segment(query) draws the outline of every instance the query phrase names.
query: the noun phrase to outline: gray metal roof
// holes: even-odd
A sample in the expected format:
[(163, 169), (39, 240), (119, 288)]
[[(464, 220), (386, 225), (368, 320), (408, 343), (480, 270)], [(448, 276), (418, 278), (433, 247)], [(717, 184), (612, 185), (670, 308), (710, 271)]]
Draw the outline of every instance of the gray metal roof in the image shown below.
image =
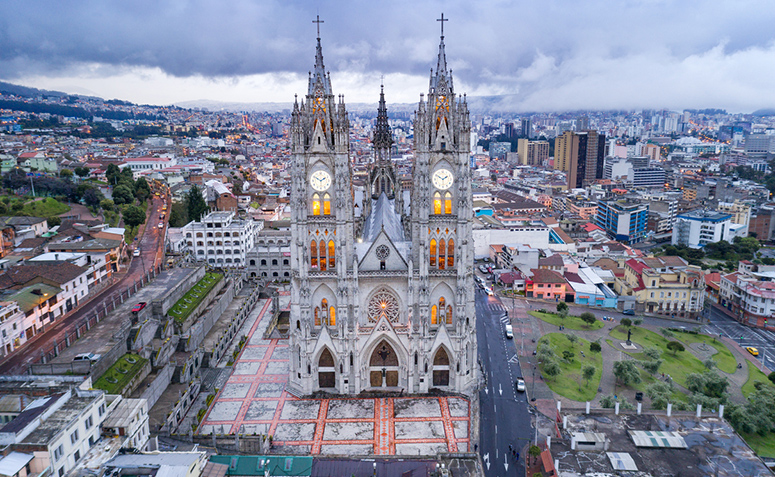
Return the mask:
[(395, 200), (388, 199), (387, 195), (383, 192), (374, 204), (371, 212), (364, 223), (363, 234), (363, 238), (364, 242), (373, 242), (383, 228), (391, 241), (395, 243), (405, 241), (404, 232), (400, 216), (395, 209)]

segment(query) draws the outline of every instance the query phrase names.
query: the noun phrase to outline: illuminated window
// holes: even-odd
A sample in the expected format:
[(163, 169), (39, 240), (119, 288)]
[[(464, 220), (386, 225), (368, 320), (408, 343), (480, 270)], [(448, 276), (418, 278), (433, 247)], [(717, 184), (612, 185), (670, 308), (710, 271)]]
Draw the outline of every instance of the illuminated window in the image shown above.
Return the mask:
[(438, 267), (439, 269), (443, 269), (445, 268), (446, 258), (445, 259), (446, 246), (445, 242), (442, 238), (439, 242), (439, 245), (438, 250), (439, 248)]
[(328, 252), (329, 268), (334, 270), (335, 266), (335, 245), (333, 240), (328, 241)]
[(430, 266), (435, 268), (436, 264), (437, 244), (437, 243), (435, 239), (430, 240), (430, 248), (429, 252), (430, 258)]
[(316, 307), (314, 311), (314, 322), (315, 326), (319, 326), (321, 325), (320, 316), (320, 308), (318, 307)]
[(454, 265), (454, 241), (453, 239), (449, 239), (448, 243), (447, 262), (448, 267), (453, 267)]
[(325, 215), (329, 215), (331, 214), (330, 195), (326, 193), (324, 196), (323, 201), (323, 214)]
[(310, 245), (311, 266), (313, 269), (318, 267), (318, 256), (317, 245), (316, 241), (313, 240)]
[(329, 325), (331, 326), (335, 326), (336, 324), (336, 316), (335, 307), (331, 306), (329, 310)]
[(441, 214), (442, 212), (442, 201), (441, 196), (437, 191), (434, 195), (434, 214)]
[(323, 299), (321, 303), (321, 321), (324, 323), (328, 324), (328, 303), (326, 299)]
[(446, 324), (451, 325), (452, 323), (452, 309), (451, 305), (447, 306)]
[(327, 263), (325, 253), (326, 255), (326, 249), (325, 242), (321, 240), (319, 243), (320, 261), (320, 270), (324, 272), (327, 268)]
[(452, 212), (452, 197), (451, 195), (448, 191), (445, 195), (444, 208), (445, 206), (445, 214), (451, 214)]
[(321, 203), (320, 198), (318, 194), (313, 194), (312, 199), (313, 197), (312, 204), (312, 209), (313, 215), (317, 216), (321, 214)]
[(433, 305), (431, 309), (431, 324), (434, 325), (438, 324), (438, 309), (436, 305)]

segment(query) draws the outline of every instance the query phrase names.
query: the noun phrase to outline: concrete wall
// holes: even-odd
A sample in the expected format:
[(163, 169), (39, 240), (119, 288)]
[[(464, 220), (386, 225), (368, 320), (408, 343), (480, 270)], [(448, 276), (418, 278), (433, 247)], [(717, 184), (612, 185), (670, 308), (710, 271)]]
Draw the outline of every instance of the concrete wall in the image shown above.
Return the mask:
[(222, 288), (223, 292), (215, 301), (209, 309), (188, 330), (182, 337), (183, 351), (190, 351), (198, 347), (229, 305), (235, 296), (234, 283), (231, 279), (223, 279), (229, 282)]
[[(140, 352), (150, 344), (156, 335), (159, 325), (159, 321), (155, 319), (151, 319), (144, 322), (139, 323), (132, 328), (130, 335), (131, 343), (128, 344), (129, 349), (135, 352)], [(151, 356), (142, 356), (148, 358)]]
[(171, 381), (175, 366), (173, 363), (169, 363), (158, 372), (157, 376), (144, 391), (140, 398), (146, 399), (148, 404), (148, 409), (152, 408), (167, 388)]
[[(174, 287), (161, 297), (153, 301), (152, 305), (153, 309), (153, 314), (158, 318), (165, 316), (170, 308), (195, 284), (204, 277), (206, 271), (204, 266), (200, 266), (194, 269), (189, 269), (192, 271)], [(184, 269), (175, 269), (177, 271)]]
[(199, 316), (215, 298), (226, 285), (227, 281), (226, 277), (223, 277), (208, 293), (200, 303), (189, 315), (185, 321), (181, 324), (175, 324), (180, 333), (185, 333), (196, 323), (200, 321)]
[[(190, 384), (179, 400), (176, 403), (168, 415), (165, 423), (160, 431), (161, 432), (172, 432), (176, 431), (178, 426), (189, 410), (195, 401), (200, 391), (201, 383), (199, 380), (193, 380)], [(188, 431), (188, 429), (184, 429), (184, 431)]]
[[(85, 362), (71, 363), (39, 363), (31, 365), (29, 369), (29, 374), (40, 375), (58, 375), (66, 374), (69, 370), (75, 374), (88, 374), (92, 376), (93, 380), (97, 379), (120, 358), (127, 352), (126, 340), (129, 331), (129, 327), (124, 327), (116, 331), (108, 345), (113, 344), (106, 353), (102, 353), (101, 359), (94, 363)], [(71, 366), (76, 364), (83, 367), (76, 367), (70, 368)]]
[(146, 361), (145, 365), (143, 367), (121, 391), (120, 394), (125, 397), (131, 397), (131, 395), (137, 386), (150, 374), (151, 370), (151, 366), (150, 361)]
[(218, 339), (216, 345), (211, 349), (205, 350), (205, 361), (202, 366), (211, 367), (215, 367), (228, 349), (229, 345), (233, 340), (257, 302), (260, 298), (260, 293), (258, 288), (256, 287), (243, 304), (236, 315)]

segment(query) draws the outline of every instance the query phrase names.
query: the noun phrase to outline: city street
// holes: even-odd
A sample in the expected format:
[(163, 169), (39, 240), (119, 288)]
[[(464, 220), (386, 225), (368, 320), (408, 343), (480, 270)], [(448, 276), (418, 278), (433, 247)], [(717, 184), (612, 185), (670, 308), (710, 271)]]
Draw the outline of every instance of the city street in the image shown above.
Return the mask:
[(703, 326), (703, 332), (717, 335), (721, 334), (732, 339), (742, 347), (756, 347), (759, 353), (755, 358), (760, 360), (768, 369), (775, 370), (775, 333), (771, 331), (755, 328), (748, 327), (738, 322), (723, 312), (716, 306), (706, 307), (705, 312), (710, 322)]
[(517, 463), (509, 448), (521, 449), (532, 438), (531, 414), (528, 408), (526, 393), (516, 391), (515, 384), (517, 377), (522, 375), (520, 368), (514, 340), (505, 338), (505, 324), (509, 322), (506, 308), (497, 296), (488, 296), (482, 289), (477, 287), (476, 306), (479, 356), (486, 382), (485, 388), (480, 391), (480, 451), (485, 467), (485, 476), (524, 475), (524, 454)]
[[(14, 375), (25, 374), (29, 366), (39, 360), (42, 352), (51, 348), (54, 342), (59, 342), (70, 332), (72, 327), (101, 310), (116, 297), (120, 294), (124, 293), (137, 282), (155, 266), (160, 264), (164, 253), (164, 240), (168, 214), (163, 221), (159, 219), (164, 202), (163, 198), (154, 196), (149, 207), (150, 213), (147, 220), (142, 237), (138, 237), (135, 243), (140, 243), (141, 257), (131, 257), (131, 250), (128, 255), (133, 259), (127, 269), (114, 275), (115, 282), (105, 288), (95, 297), (80, 306), (70, 315), (47, 326), (44, 332), (37, 335), (23, 347), (8, 356), (0, 365), (0, 374), (7, 375)], [(158, 228), (158, 222), (164, 222), (164, 228)]]

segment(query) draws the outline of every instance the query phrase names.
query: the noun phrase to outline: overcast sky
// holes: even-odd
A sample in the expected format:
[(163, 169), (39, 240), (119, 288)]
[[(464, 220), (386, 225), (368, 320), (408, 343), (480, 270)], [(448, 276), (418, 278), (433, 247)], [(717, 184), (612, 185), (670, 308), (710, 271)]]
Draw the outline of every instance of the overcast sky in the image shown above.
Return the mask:
[(420, 92), (427, 92), (429, 69), (434, 66), (439, 42), (439, 15), (444, 12), (447, 57), (453, 71), (456, 92), (472, 95), (516, 94), (514, 111), (558, 111), (582, 109), (681, 108), (718, 107), (741, 113), (775, 105), (775, 3), (771, 0), (631, 0), (497, 0), (433, 1), (409, 0), (308, 1), (296, 0), (194, 0), (190, 1), (136, 0), (21, 1), (3, 0), (0, 18), (0, 79), (28, 86), (155, 104), (166, 104), (199, 99), (246, 102), (288, 102), (306, 91), (307, 73), (314, 64), (316, 30), (312, 21), (319, 12), (324, 56), (335, 94), (344, 94), (347, 102), (377, 102), (380, 78), (384, 74), (387, 102), (417, 102)]

